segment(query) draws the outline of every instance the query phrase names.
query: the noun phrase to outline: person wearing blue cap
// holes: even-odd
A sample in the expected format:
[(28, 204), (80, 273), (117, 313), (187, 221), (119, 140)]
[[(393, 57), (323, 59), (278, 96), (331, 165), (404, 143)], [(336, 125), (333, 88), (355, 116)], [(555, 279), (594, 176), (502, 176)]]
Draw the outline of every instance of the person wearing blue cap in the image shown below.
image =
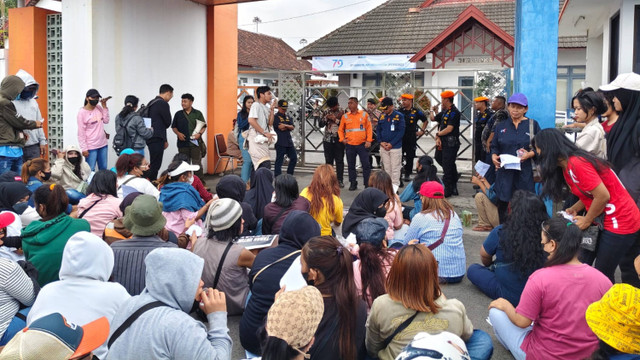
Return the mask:
[[(528, 99), (523, 93), (514, 93), (508, 100), (509, 119), (496, 124), (494, 135), (491, 146), (492, 161), (497, 170), (496, 174), (495, 187), (498, 199), (498, 210), (500, 223), (504, 223), (507, 216), (508, 205), (515, 190), (523, 190), (535, 193), (535, 188), (533, 176), (533, 163), (532, 159), (535, 155), (534, 149), (531, 148), (531, 140), (540, 130), (540, 126), (536, 121), (525, 116), (528, 109)], [(520, 158), (520, 169), (508, 169), (501, 166), (501, 155), (512, 155)]]

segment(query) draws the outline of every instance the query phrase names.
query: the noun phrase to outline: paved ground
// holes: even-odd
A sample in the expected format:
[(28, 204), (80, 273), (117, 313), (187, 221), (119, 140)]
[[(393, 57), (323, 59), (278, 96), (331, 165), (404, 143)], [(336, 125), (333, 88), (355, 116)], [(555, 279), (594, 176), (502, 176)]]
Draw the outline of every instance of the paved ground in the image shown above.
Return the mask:
[[(490, 299), (480, 292), (465, 277), (461, 283), (457, 284), (445, 285), (443, 291), (447, 297), (459, 299), (466, 307), (467, 313), (475, 328), (479, 328), (491, 334), (494, 340), (494, 352), (493, 359), (512, 359), (510, 353), (495, 339), (492, 328), (486, 321)], [(449, 198), (459, 215), (464, 209), (474, 213), (474, 222), (478, 216), (472, 196), (474, 192), (468, 175), (462, 177), (458, 186), (460, 196)], [(488, 233), (473, 232), (470, 228), (465, 228), (464, 235), (464, 240), (467, 257), (467, 265), (480, 262), (479, 250), (483, 241)], [(243, 359), (244, 353), (239, 341), (238, 330), (240, 316), (229, 317), (229, 326), (234, 345), (232, 359)], [(311, 173), (299, 171), (296, 175), (300, 188), (306, 187), (311, 181)], [(349, 206), (357, 194), (357, 191), (350, 192), (345, 188), (342, 192), (341, 197), (345, 205), (345, 208)], [(211, 177), (207, 176), (207, 185), (214, 189), (217, 182), (220, 178), (219, 176)], [(359, 190), (363, 189), (361, 184)], [(360, 175), (360, 185), (362, 180)]]

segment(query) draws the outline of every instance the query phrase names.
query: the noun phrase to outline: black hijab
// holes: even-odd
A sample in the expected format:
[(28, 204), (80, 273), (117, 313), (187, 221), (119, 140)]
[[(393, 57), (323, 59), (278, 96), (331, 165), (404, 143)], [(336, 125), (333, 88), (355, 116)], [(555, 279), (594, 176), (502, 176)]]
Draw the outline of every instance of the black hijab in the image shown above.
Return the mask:
[(640, 157), (640, 122), (637, 120), (640, 115), (640, 92), (626, 89), (618, 89), (613, 91), (614, 95), (620, 102), (622, 107), (622, 111), (618, 120), (611, 129), (607, 139), (607, 147), (608, 159), (613, 165), (614, 170), (619, 173), (622, 169), (631, 159)]
[(320, 227), (317, 221), (307, 212), (299, 210), (292, 210), (286, 217), (281, 227), (278, 242), (278, 246), (285, 245), (298, 249), (302, 249), (302, 248), (310, 238), (321, 235)]
[(32, 193), (26, 186), (23, 182), (10, 182), (0, 183), (0, 210), (5, 210), (14, 211), (13, 206), (20, 200), (26, 196), (30, 196)]
[(379, 206), (389, 200), (388, 196), (380, 190), (376, 188), (369, 187), (365, 189), (356, 196), (344, 220), (342, 227), (343, 236), (347, 237), (350, 233), (355, 232), (357, 225), (363, 220), (367, 218), (374, 218), (376, 217), (375, 213)]
[(268, 168), (259, 168), (255, 173), (255, 179), (252, 181), (250, 190), (246, 194), (244, 200), (246, 202), (254, 209), (254, 213), (257, 219), (263, 219), (264, 207), (271, 202), (274, 189), (273, 184), (273, 174)]
[(243, 202), (245, 197), (246, 189), (246, 184), (239, 176), (235, 175), (225, 175), (218, 183), (216, 186), (216, 193), (219, 198), (229, 198), (234, 200), (238, 202)]

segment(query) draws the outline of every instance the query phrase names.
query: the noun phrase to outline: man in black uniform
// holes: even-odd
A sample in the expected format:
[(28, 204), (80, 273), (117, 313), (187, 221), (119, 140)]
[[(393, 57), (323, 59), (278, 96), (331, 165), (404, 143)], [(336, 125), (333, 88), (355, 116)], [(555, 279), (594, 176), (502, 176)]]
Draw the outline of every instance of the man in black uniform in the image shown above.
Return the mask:
[(476, 111), (474, 125), (474, 161), (485, 161), (487, 153), (482, 142), (482, 134), (489, 120), (493, 115), (493, 111), (490, 110), (489, 105), (489, 98), (485, 96), (481, 96), (474, 99)]
[(436, 134), (436, 151), (435, 160), (440, 164), (443, 169), (443, 181), (445, 189), (445, 197), (449, 197), (453, 195), (458, 195), (457, 185), (458, 175), (456, 164), (457, 155), (460, 145), (459, 137), (460, 117), (460, 112), (453, 103), (453, 99), (455, 95), (453, 91), (445, 91), (441, 93), (441, 99), (442, 111), (435, 116), (432, 115), (432, 121), (439, 122), (438, 131)]
[[(405, 163), (405, 164), (402, 170), (404, 174), (404, 181), (409, 182), (412, 174), (417, 144), (417, 139), (424, 134), (428, 121), (423, 112), (413, 107), (413, 95), (405, 93), (401, 95), (401, 101), (402, 107), (399, 111), (404, 115), (405, 123), (405, 130), (402, 145), (403, 143), (402, 151)], [(422, 126), (418, 128), (418, 121), (422, 121)], [(403, 186), (402, 180), (399, 186)]]

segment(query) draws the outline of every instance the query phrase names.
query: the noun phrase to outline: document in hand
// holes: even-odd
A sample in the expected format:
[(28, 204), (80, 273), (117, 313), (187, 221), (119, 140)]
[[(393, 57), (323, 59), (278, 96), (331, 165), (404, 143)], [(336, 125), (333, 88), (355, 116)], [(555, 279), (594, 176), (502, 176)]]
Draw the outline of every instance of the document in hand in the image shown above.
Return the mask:
[(520, 158), (516, 156), (508, 154), (500, 154), (500, 159), (501, 167), (512, 170), (521, 170), (521, 165)]
[(477, 161), (474, 167), (475, 170), (480, 176), (485, 177), (485, 176), (487, 172), (490, 168), (490, 165), (486, 163), (481, 161)]

